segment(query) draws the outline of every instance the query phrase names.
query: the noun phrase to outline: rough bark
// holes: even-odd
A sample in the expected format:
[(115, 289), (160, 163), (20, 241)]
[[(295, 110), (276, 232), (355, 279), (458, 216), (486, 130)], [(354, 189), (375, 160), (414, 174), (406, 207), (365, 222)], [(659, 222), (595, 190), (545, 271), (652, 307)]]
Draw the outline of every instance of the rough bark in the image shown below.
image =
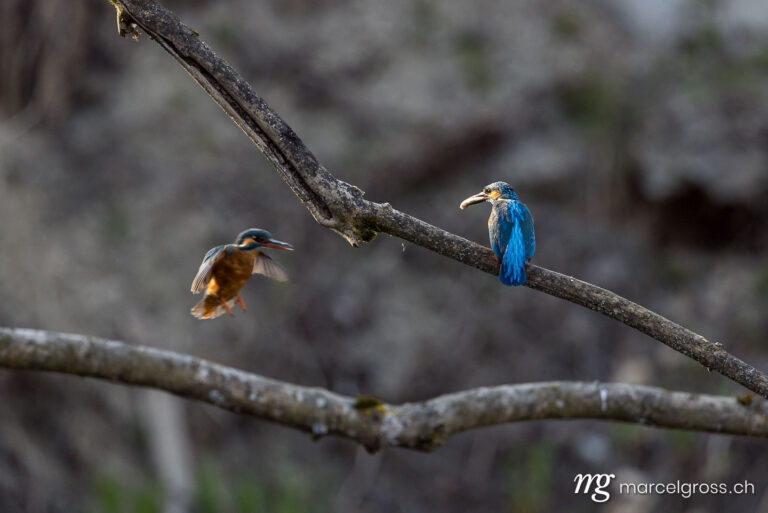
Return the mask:
[(278, 423), (304, 431), (317, 438), (332, 434), (360, 443), (371, 451), (386, 447), (402, 447), (420, 450), (433, 450), (453, 435), (472, 429), (505, 423), (545, 419), (593, 419), (622, 421), (654, 426), (720, 433), (768, 437), (768, 404), (763, 400), (746, 396), (741, 398), (666, 391), (658, 388), (626, 384), (566, 382), (549, 382), (480, 388), (441, 396), (422, 402), (391, 405), (372, 397), (347, 397), (319, 388), (305, 387), (282, 382), (178, 353), (84, 336), (34, 330), (0, 328), (0, 367), (65, 373), (160, 389), (180, 396), (205, 402), (224, 409)]
[[(153, 0), (109, 0), (118, 10), (118, 29), (121, 35), (129, 34), (137, 38), (139, 27), (172, 55), (179, 63), (259, 148), (318, 223), (339, 233), (354, 246), (372, 240), (379, 232), (398, 237), (494, 275), (498, 275), (498, 262), (491, 250), (394, 209), (389, 203), (374, 203), (363, 198), (363, 191), (336, 178), (324, 168), (296, 134), (231, 66), (218, 56), (199, 38), (199, 34), (182, 23), (175, 15)], [(707, 369), (716, 371), (768, 399), (768, 375), (724, 350), (722, 343), (712, 341), (612, 292), (574, 278), (528, 263), (526, 286), (589, 308), (615, 319), (648, 335), (702, 364)]]

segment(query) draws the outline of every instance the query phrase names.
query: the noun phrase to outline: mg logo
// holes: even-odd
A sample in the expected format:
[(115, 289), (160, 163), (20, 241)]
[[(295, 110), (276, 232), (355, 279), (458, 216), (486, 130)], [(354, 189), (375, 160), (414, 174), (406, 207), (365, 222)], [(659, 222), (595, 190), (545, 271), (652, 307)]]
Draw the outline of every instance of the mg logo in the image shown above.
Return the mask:
[(587, 494), (592, 491), (590, 498), (594, 502), (602, 503), (610, 500), (610, 493), (606, 490), (615, 476), (615, 474), (577, 474), (573, 480), (576, 484), (574, 492), (576, 494), (580, 493)]

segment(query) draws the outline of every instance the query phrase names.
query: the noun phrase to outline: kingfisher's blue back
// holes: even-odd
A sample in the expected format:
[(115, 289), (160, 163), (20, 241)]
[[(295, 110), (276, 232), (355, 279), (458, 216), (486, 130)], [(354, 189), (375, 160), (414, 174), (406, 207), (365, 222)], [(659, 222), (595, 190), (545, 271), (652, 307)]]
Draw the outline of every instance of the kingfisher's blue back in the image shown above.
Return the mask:
[(522, 285), (526, 282), (525, 267), (525, 262), (532, 257), (535, 251), (535, 237), (532, 217), (527, 207), (517, 199), (498, 199), (493, 201), (492, 211), (488, 221), (491, 246), (500, 262), (499, 280), (506, 285)]

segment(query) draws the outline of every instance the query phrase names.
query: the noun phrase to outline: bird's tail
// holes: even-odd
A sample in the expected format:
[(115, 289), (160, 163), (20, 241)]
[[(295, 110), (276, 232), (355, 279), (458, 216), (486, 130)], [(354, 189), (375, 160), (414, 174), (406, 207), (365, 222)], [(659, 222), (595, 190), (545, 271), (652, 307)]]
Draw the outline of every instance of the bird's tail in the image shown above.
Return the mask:
[(511, 232), (511, 236), (501, 263), (499, 277), (500, 280), (504, 285), (513, 286), (523, 285), (526, 281), (525, 267), (526, 255), (526, 250), (523, 235), (519, 223), (515, 223)]
[[(227, 313), (227, 311), (221, 303), (219, 299), (214, 296), (206, 296), (206, 297), (190, 309), (190, 313), (195, 317), (199, 319), (213, 319)], [(235, 305), (236, 297), (226, 302), (230, 309)]]

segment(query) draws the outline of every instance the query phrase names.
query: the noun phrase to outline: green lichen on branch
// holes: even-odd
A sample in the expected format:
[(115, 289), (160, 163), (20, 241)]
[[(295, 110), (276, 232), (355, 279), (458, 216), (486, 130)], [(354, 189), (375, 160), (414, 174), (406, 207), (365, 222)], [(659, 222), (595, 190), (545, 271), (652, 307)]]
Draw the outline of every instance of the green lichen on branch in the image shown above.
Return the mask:
[(386, 414), (386, 405), (378, 398), (372, 395), (363, 395), (356, 397), (353, 407), (355, 409), (366, 415), (381, 415)]

